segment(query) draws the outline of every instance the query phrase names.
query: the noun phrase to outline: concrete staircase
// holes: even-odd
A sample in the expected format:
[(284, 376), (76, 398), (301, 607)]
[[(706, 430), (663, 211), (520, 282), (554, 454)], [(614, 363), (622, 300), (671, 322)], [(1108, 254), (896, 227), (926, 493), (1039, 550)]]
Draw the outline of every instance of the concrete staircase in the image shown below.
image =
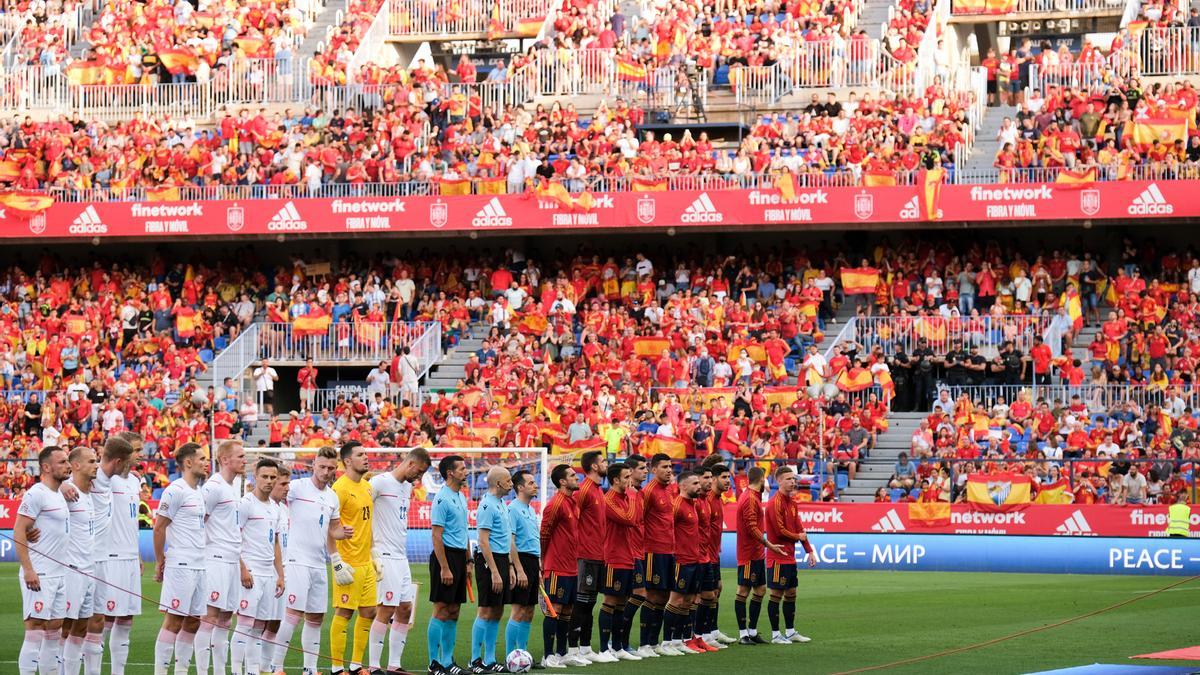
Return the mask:
[(912, 435), (926, 414), (918, 412), (906, 413), (897, 412), (889, 415), (889, 430), (877, 437), (877, 444), (866, 461), (861, 462), (855, 479), (839, 494), (839, 500), (847, 502), (872, 502), (877, 488), (886, 487), (900, 452), (909, 452)]
[(868, 36), (872, 39), (881, 39), (883, 32), (883, 23), (887, 21), (889, 8), (894, 4), (893, 0), (867, 0), (863, 13), (858, 22), (858, 26), (866, 30)]
[(976, 133), (975, 142), (964, 169), (969, 175), (973, 175), (992, 170), (996, 155), (1000, 149), (1000, 145), (996, 138), (1005, 117), (1015, 118), (1019, 108), (1012, 106), (994, 106), (987, 108), (980, 126)]
[(471, 328), (471, 337), (462, 337), (457, 345), (447, 351), (442, 361), (432, 367), (422, 384), (422, 389), (436, 391), (456, 389), (458, 383), (465, 375), (465, 367), (470, 355), (480, 349), (483, 341), (481, 337), (487, 334), (489, 327), (483, 323), (474, 323)]
[(348, 0), (328, 0), (323, 10), (317, 17), (305, 38), (295, 52), (297, 61), (304, 63), (307, 58), (317, 51), (319, 46), (324, 42), (328, 28), (332, 26), (336, 28), (336, 23), (339, 12), (345, 13), (348, 6)]

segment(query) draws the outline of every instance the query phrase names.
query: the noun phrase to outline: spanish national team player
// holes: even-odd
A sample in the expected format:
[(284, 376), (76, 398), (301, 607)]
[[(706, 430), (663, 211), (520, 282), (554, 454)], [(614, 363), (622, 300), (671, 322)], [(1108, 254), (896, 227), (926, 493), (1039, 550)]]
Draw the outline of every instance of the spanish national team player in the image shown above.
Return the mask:
[[(764, 530), (762, 494), (766, 486), (766, 471), (758, 466), (753, 466), (747, 471), (748, 485), (739, 497), (737, 505), (737, 593), (735, 601), (735, 614), (739, 628), (739, 644), (745, 645), (766, 644), (766, 640), (758, 635), (757, 626), (766, 590), (766, 547), (781, 556), (783, 552), (779, 545), (769, 541)], [(746, 602), (749, 598), (748, 615)]]
[(553, 613), (543, 619), (543, 637), (545, 652), (542, 665), (548, 668), (582, 667), (591, 663), (568, 653), (568, 636), (576, 588), (578, 515), (573, 497), (578, 489), (578, 477), (569, 464), (559, 464), (551, 471), (550, 478), (557, 492), (544, 509), (540, 532), (541, 548), (543, 552), (543, 576), (545, 591)]
[(697, 598), (693, 599), (689, 612), (688, 624), (691, 628), (688, 634), (684, 636), (686, 646), (699, 653), (726, 649), (724, 643), (708, 642), (701, 635), (708, 633), (709, 611), (716, 588), (716, 579), (710, 577), (711, 565), (714, 555), (719, 557), (719, 541), (714, 552), (711, 534), (711, 526), (714, 516), (710, 499), (712, 484), (712, 465), (706, 463), (694, 471), (700, 482), (699, 492), (693, 501), (698, 519), (698, 546), (700, 555), (699, 570), (697, 577)]
[(468, 473), (463, 456), (449, 455), (440, 460), (438, 470), (445, 483), (435, 494), (431, 508), (432, 542), (433, 554), (430, 558), (430, 600), (433, 604), (433, 612), (429, 622), (427, 637), (430, 657), (429, 675), (464, 675), (466, 671), (453, 662), (460, 606), (467, 600), (467, 565), (468, 525), (466, 497), (461, 492)]
[(634, 454), (627, 458), (624, 463), (630, 470), (630, 483), (628, 493), (636, 505), (637, 526), (630, 530), (629, 546), (634, 559), (631, 594), (625, 606), (624, 615), (620, 624), (624, 632), (621, 641), (627, 653), (644, 658), (658, 658), (657, 654), (650, 648), (634, 650), (630, 645), (630, 637), (637, 611), (642, 609), (642, 624), (646, 622), (650, 610), (646, 604), (645, 589), (646, 565), (644, 526), (644, 502), (642, 488), (649, 471), (649, 464), (643, 456)]
[(349, 441), (340, 448), (339, 457), (345, 473), (333, 483), (332, 488), (339, 501), (341, 523), (354, 531), (348, 539), (337, 540), (337, 554), (341, 561), (353, 570), (349, 579), (337, 578), (333, 593), (334, 615), (330, 628), (330, 641), (333, 675), (343, 672), (347, 629), (351, 616), (357, 611), (359, 615), (355, 622), (351, 658), (349, 669), (352, 674), (361, 669), (365, 650), (369, 641), (370, 628), (375, 616), (378, 565), (372, 556), (372, 516), (373, 502), (370, 484), (364, 479), (368, 469), (368, 456), (359, 441)]
[(670, 592), (675, 588), (675, 520), (673, 498), (669, 491), (673, 470), (670, 455), (659, 453), (650, 458), (651, 479), (642, 491), (643, 503), (643, 529), (645, 553), (644, 574), (645, 601), (642, 608), (641, 637), (638, 655), (677, 656), (681, 653), (665, 645), (659, 645), (659, 637), (664, 621), (664, 612)]
[[(796, 475), (790, 467), (784, 466), (775, 471), (775, 479), (779, 489), (766, 505), (766, 534), (770, 541), (779, 544), (779, 550), (772, 548), (767, 555), (767, 585), (770, 591), (770, 599), (768, 605), (768, 616), (772, 626), (772, 644), (806, 643), (811, 639), (799, 634), (794, 630), (796, 598), (798, 584), (797, 567), (795, 560), (795, 543), (801, 542), (806, 551), (809, 567), (816, 567), (816, 556), (799, 521), (797, 508), (792, 496), (796, 489)], [(781, 600), (786, 630), (782, 633), (779, 628), (779, 612)]]
[(694, 472), (684, 471), (678, 477), (679, 495), (673, 499), (675, 577), (674, 584), (669, 596), (664, 619), (663, 647), (669, 657), (706, 651), (691, 639), (692, 629), (690, 617), (693, 603), (700, 587), (700, 577), (704, 558), (700, 533), (700, 515), (697, 508), (697, 502), (701, 489), (701, 477)]
[(579, 515), (579, 525), (581, 536), (577, 544), (579, 555), (575, 605), (572, 615), (570, 642), (572, 646), (571, 653), (580, 658), (595, 663), (615, 663), (619, 659), (602, 651), (598, 654), (592, 650), (591, 643), (594, 610), (604, 567), (605, 496), (601, 486), (608, 468), (607, 460), (601, 451), (588, 451), (581, 454), (581, 466), (584, 476), (575, 499)]
[(731, 486), (729, 467), (722, 463), (721, 455), (712, 455), (704, 461), (712, 468), (712, 481), (707, 497), (710, 507), (710, 520), (708, 532), (710, 539), (710, 557), (702, 587), (702, 600), (707, 606), (707, 618), (701, 636), (707, 643), (718, 646), (733, 644), (738, 641), (719, 630), (719, 602), (723, 589), (721, 578), (721, 552), (724, 529), (724, 506), (722, 495), (729, 491)]
[(643, 658), (627, 650), (629, 633), (624, 623), (625, 619), (624, 609), (633, 588), (634, 566), (634, 554), (632, 548), (632, 532), (640, 526), (640, 497), (631, 490), (631, 472), (625, 463), (616, 463), (609, 466), (607, 473), (610, 488), (605, 496), (604, 556), (606, 567), (602, 589), (604, 597), (599, 619), (600, 651), (618, 660), (639, 661)]

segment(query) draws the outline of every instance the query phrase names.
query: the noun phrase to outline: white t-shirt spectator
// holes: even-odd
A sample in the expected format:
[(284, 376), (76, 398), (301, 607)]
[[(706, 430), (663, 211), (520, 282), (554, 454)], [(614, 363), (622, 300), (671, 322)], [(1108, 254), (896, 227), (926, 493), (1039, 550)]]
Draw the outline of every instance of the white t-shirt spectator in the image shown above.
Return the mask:
[(265, 368), (261, 366), (254, 370), (253, 375), (257, 392), (264, 392), (273, 391), (274, 386), (278, 376), (274, 368), (269, 366)]

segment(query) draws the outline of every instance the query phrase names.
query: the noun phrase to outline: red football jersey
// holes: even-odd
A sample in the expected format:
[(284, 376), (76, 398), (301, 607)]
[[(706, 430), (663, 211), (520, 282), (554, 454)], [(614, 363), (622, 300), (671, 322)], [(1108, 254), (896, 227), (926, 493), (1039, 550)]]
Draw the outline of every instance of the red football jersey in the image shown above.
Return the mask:
[(694, 506), (697, 516), (697, 535), (698, 543), (699, 561), (705, 563), (709, 562), (711, 558), (711, 539), (709, 535), (709, 527), (711, 520), (711, 505), (705, 496), (693, 500)]
[(749, 562), (764, 559), (765, 555), (765, 547), (763, 543), (763, 511), (761, 495), (758, 491), (747, 488), (739, 497), (737, 504), (737, 561), (740, 566)]
[(796, 563), (795, 552), (795, 545), (804, 531), (799, 521), (797, 508), (795, 502), (788, 497), (778, 492), (766, 503), (765, 528), (769, 540), (782, 548), (782, 554), (767, 550), (767, 564), (792, 564)]
[(677, 535), (675, 539), (676, 544), (674, 553), (676, 563), (680, 565), (693, 564), (704, 562), (701, 553), (700, 520), (697, 510), (697, 501), (680, 496), (675, 498), (673, 505), (673, 520)]
[(672, 497), (669, 493), (669, 484), (665, 485), (656, 480), (651, 480), (642, 492), (644, 508), (643, 515), (644, 552), (659, 554), (675, 554), (675, 529)]
[(604, 562), (610, 567), (618, 569), (632, 569), (635, 553), (632, 547), (633, 533), (637, 531), (639, 526), (637, 500), (641, 497), (628, 491), (619, 494), (616, 490), (609, 490), (605, 497), (605, 513), (606, 523), (604, 541)]
[(604, 503), (605, 495), (599, 486), (588, 477), (580, 482), (578, 491), (574, 496), (579, 516), (579, 539), (577, 543), (579, 559), (600, 561), (604, 559), (605, 540), (604, 542), (605, 524)]
[(578, 524), (578, 516), (574, 501), (563, 492), (559, 492), (548, 503), (543, 514), (540, 532), (542, 554), (543, 578), (548, 578), (550, 573), (555, 573), (561, 576), (577, 576), (578, 546), (577, 538)]
[(630, 547), (635, 560), (643, 558), (645, 554), (644, 533), (644, 503), (642, 490), (637, 487), (632, 487), (626, 491), (634, 506), (635, 512), (636, 526), (629, 531), (628, 535), (630, 542)]
[(723, 516), (724, 504), (720, 495), (714, 492), (707, 496), (711, 506), (710, 541), (709, 551), (710, 553), (710, 562), (719, 564), (724, 526)]

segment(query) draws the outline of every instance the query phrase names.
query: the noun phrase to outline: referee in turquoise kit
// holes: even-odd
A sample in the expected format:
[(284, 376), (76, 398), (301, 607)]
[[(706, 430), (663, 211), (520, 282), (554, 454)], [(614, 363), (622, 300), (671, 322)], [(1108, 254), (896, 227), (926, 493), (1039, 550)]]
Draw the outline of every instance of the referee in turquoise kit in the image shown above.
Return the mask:
[(438, 469), (445, 483), (434, 495), (431, 514), (433, 555), (429, 559), (430, 579), (430, 600), (433, 604), (433, 613), (428, 625), (428, 641), (430, 660), (429, 675), (466, 675), (466, 671), (454, 663), (454, 655), (460, 606), (467, 600), (467, 556), (468, 534), (467, 500), (461, 492), (467, 473), (464, 457), (450, 454), (439, 462)]

